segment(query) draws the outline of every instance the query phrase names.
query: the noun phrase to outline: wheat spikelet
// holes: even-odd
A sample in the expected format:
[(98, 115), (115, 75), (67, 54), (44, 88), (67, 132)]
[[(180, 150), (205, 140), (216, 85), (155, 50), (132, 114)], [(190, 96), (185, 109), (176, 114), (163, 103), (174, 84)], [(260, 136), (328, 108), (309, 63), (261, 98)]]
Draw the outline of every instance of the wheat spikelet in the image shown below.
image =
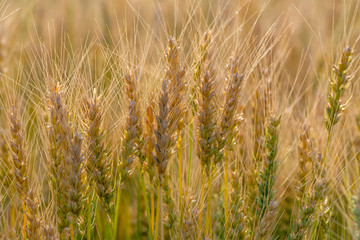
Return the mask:
[(239, 71), (239, 59), (231, 58), (230, 63), (228, 67), (230, 73), (227, 79), (228, 85), (226, 91), (226, 97), (220, 124), (220, 131), (217, 136), (218, 151), (215, 162), (219, 162), (224, 156), (223, 152), (226, 144), (228, 150), (230, 150), (238, 130), (237, 128), (242, 120), (242, 115), (239, 111), (239, 100), (243, 78)]
[(170, 147), (173, 143), (173, 139), (169, 136), (169, 116), (167, 84), (165, 79), (162, 84), (162, 92), (158, 103), (159, 107), (159, 114), (156, 116), (157, 128), (154, 133), (156, 138), (154, 143), (156, 156), (155, 154), (155, 159), (154, 157), (158, 170), (159, 181), (161, 186), (163, 185), (163, 179), (166, 169), (168, 163), (168, 159), (170, 155)]
[(186, 113), (186, 110), (184, 106), (184, 95), (186, 88), (186, 84), (184, 80), (185, 73), (185, 69), (180, 66), (179, 55), (179, 47), (174, 38), (170, 38), (167, 51), (166, 53), (167, 67), (165, 74), (165, 77), (168, 83), (169, 95), (169, 132), (176, 142), (184, 125), (184, 117)]
[(193, 75), (193, 81), (190, 90), (190, 104), (192, 107), (192, 112), (194, 116), (198, 111), (198, 95), (199, 97), (198, 87), (201, 83), (202, 74), (204, 70), (204, 64), (206, 61), (208, 57), (208, 52), (212, 37), (210, 33), (211, 32), (206, 32), (203, 37), (202, 41), (200, 45), (199, 54), (197, 61), (194, 62), (194, 65), (195, 71)]
[(94, 187), (97, 195), (100, 201), (101, 205), (108, 214), (110, 214), (112, 209), (113, 203), (113, 192), (111, 175), (110, 170), (111, 170), (111, 166), (105, 150), (104, 143), (104, 135), (102, 127), (103, 116), (102, 107), (102, 99), (101, 95), (97, 96), (96, 90), (94, 88), (93, 97), (87, 101), (87, 117), (88, 121), (87, 138), (87, 152), (88, 154), (86, 164), (88, 178), (91, 183)]

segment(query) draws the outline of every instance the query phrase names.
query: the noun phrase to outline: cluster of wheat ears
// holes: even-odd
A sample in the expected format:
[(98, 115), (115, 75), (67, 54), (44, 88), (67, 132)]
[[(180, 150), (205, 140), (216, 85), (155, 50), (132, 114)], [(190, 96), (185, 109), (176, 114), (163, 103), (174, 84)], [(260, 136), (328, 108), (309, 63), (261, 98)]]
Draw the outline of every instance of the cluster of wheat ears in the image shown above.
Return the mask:
[[(66, 34), (43, 40), (39, 31), (18, 51), (11, 49), (15, 46), (1, 40), (0, 49), (0, 128), (0, 239), (148, 239), (153, 240), (176, 239), (360, 239), (360, 186), (357, 182), (360, 176), (360, 117), (358, 103), (357, 71), (359, 64), (356, 49), (359, 42), (355, 35), (356, 20), (350, 21), (350, 32), (342, 33), (340, 46), (329, 64), (324, 49), (322, 61), (318, 56), (305, 58), (308, 54), (293, 54), (291, 28), (277, 21), (264, 32), (259, 27), (260, 16), (266, 15), (261, 11), (254, 17), (238, 18), (254, 11), (245, 2), (233, 16), (230, 12), (231, 6), (217, 15), (209, 13), (211, 24), (202, 24), (202, 15), (189, 10), (187, 21), (177, 33), (176, 26), (173, 34), (157, 33), (156, 25), (147, 29), (140, 13), (132, 37), (131, 29), (125, 29), (116, 40), (106, 34), (84, 42), (79, 48), (74, 49), (75, 43)], [(313, 74), (303, 66), (306, 61), (313, 62), (306, 67), (315, 69)], [(15, 11), (0, 19), (4, 25)], [(297, 70), (285, 70), (296, 63), (300, 66)], [(8, 11), (2, 4), (1, 11)]]

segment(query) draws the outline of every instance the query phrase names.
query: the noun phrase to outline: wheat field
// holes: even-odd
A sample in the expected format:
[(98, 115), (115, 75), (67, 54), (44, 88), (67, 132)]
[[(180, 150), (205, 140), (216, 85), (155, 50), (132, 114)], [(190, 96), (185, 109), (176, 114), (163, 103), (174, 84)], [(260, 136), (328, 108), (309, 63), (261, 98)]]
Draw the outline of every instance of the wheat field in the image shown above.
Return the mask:
[(360, 99), (359, 95), (360, 1), (356, 0), (64, 0), (1, 0), (0, 8), (0, 239), (48, 240), (53, 239), (112, 239), (138, 240), (191, 239), (195, 240), (222, 239), (226, 240), (245, 239), (360, 239)]

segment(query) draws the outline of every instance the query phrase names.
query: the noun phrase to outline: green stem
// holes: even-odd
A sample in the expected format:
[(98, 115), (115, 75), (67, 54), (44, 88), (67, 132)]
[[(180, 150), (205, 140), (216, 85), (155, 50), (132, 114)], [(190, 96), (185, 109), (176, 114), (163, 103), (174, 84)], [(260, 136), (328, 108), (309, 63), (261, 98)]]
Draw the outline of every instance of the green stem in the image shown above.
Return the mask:
[(206, 213), (205, 229), (206, 237), (210, 239), (211, 237), (211, 208), (212, 190), (212, 181), (214, 172), (212, 171), (215, 169), (211, 163), (210, 169), (208, 171), (208, 191)]
[(228, 169), (229, 167), (228, 152), (227, 148), (225, 148), (224, 157), (224, 201), (225, 219), (225, 239), (227, 239), (228, 231), (228, 212), (229, 214), (228, 208), (229, 210), (228, 201)]
[(147, 196), (146, 191), (144, 178), (144, 174), (142, 173), (140, 173), (140, 182), (144, 199), (148, 222), (149, 228), (150, 239), (152, 240), (153, 238), (153, 226), (152, 224), (150, 210)]
[(121, 192), (122, 192), (121, 189), (118, 189), (116, 195), (116, 203), (115, 208), (114, 221), (113, 219), (114, 224), (113, 228), (114, 234), (114, 240), (118, 239), (117, 236), (118, 238), (118, 233), (117, 229), (119, 222), (119, 214), (120, 208)]
[(201, 191), (199, 211), (199, 218), (198, 222), (199, 228), (198, 240), (202, 239), (201, 238), (202, 230), (203, 226), (202, 222), (203, 216), (203, 204), (205, 196), (205, 170), (203, 166), (201, 166)]
[(191, 120), (189, 134), (189, 152), (188, 169), (187, 182), (187, 186), (188, 186), (190, 182), (191, 172), (192, 157), (193, 153), (193, 120)]
[(163, 187), (161, 183), (159, 186), (159, 194), (160, 202), (159, 217), (159, 221), (160, 235), (160, 239), (163, 240), (164, 240), (164, 223), (163, 218), (164, 220), (163, 211), (163, 191), (162, 189)]
[(183, 179), (182, 175), (183, 171), (182, 164), (183, 164), (182, 160), (181, 143), (182, 138), (180, 132), (180, 135), (177, 144), (178, 157), (179, 165), (179, 174), (178, 178), (179, 184), (179, 200), (180, 218), (180, 230), (182, 227), (182, 221), (184, 213), (184, 210), (182, 202), (183, 196)]
[[(155, 239), (153, 240), (157, 240), (158, 239), (159, 225), (160, 208), (161, 202), (160, 203), (160, 199), (158, 196), (157, 203), (156, 219), (155, 232)], [(162, 190), (159, 184), (158, 191), (158, 193), (159, 197)]]
[(91, 238), (91, 229), (92, 231), (91, 225), (93, 221), (94, 215), (92, 211), (92, 203), (94, 202), (95, 196), (95, 192), (93, 191), (92, 190), (91, 197), (88, 202), (87, 211), (87, 216), (86, 231), (87, 239), (90, 240)]
[[(140, 220), (141, 210), (140, 206), (141, 202), (141, 191), (139, 187), (137, 187), (137, 209), (136, 226), (136, 232), (135, 236), (136, 240), (140, 240)], [(138, 185), (141, 184), (140, 175), (138, 178)]]

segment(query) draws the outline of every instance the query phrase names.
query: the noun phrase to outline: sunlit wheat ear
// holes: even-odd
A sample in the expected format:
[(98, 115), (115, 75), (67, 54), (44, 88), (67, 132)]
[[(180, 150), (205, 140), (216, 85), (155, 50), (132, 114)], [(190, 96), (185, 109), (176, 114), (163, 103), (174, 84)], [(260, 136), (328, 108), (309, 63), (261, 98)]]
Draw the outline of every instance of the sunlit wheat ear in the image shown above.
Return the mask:
[(111, 163), (106, 153), (104, 145), (104, 134), (102, 125), (103, 119), (102, 101), (102, 97), (97, 95), (96, 90), (94, 90), (92, 98), (87, 100), (87, 118), (88, 122), (87, 135), (86, 142), (87, 140), (87, 159), (86, 163), (87, 173), (88, 179), (95, 189), (97, 195), (100, 201), (101, 205), (108, 214), (111, 214), (113, 203), (113, 192), (111, 172)]
[(344, 110), (347, 105), (347, 102), (343, 103), (342, 104), (344, 91), (347, 88), (351, 80), (351, 76), (347, 74), (349, 69), (352, 61), (352, 51), (350, 47), (346, 47), (343, 51), (340, 60), (337, 65), (333, 66), (333, 75), (330, 80), (330, 85), (328, 95), (328, 103), (326, 107), (325, 121), (325, 125), (329, 133), (339, 120)]
[(216, 148), (216, 137), (215, 133), (216, 123), (215, 97), (215, 74), (214, 69), (212, 65), (211, 60), (206, 62), (204, 77), (203, 76), (199, 91), (198, 119), (197, 154), (200, 161), (207, 174), (214, 157), (215, 152)]
[(199, 210), (199, 219), (198, 223), (200, 232), (199, 233), (199, 237), (202, 233), (203, 223), (202, 224), (203, 208), (205, 200), (205, 187), (207, 181), (207, 203), (206, 212), (205, 231), (208, 235), (210, 230), (211, 210), (211, 185), (213, 175), (214, 157), (216, 153), (216, 134), (215, 130), (216, 126), (215, 93), (215, 72), (210, 55), (208, 53), (208, 58), (205, 62), (204, 73), (199, 89), (198, 121), (197, 140), (197, 156), (201, 163), (202, 177), (201, 196)]
[(67, 218), (68, 209), (67, 202), (67, 194), (64, 185), (66, 182), (66, 178), (63, 178), (64, 174), (64, 168), (69, 160), (66, 160), (70, 155), (69, 147), (71, 139), (71, 131), (69, 123), (69, 113), (63, 98), (63, 91), (61, 85), (53, 80), (51, 79), (49, 91), (49, 101), (50, 119), (48, 128), (49, 150), (49, 157), (48, 162), (50, 170), (50, 175), (52, 190), (55, 202), (55, 208), (57, 212), (57, 222), (58, 230), (60, 234), (69, 227), (69, 222)]
[[(186, 113), (186, 109), (184, 103), (186, 90), (185, 73), (185, 69), (181, 67), (179, 57), (179, 52), (180, 48), (176, 42), (172, 37), (169, 41), (168, 49), (166, 53), (167, 67), (165, 77), (168, 81), (169, 97), (169, 131), (170, 137), (174, 138), (174, 145), (176, 142), (176, 148), (178, 156), (178, 176), (179, 198), (179, 207), (182, 217), (183, 213), (182, 199), (183, 191), (183, 171), (182, 148), (182, 129), (184, 128), (184, 124)], [(170, 230), (173, 230), (173, 221), (169, 219)], [(171, 208), (172, 204), (167, 206)], [(169, 197), (166, 198), (170, 201)], [(169, 194), (164, 195), (168, 196)], [(168, 188), (171, 186), (167, 186)]]
[(181, 67), (179, 57), (179, 52), (180, 48), (176, 42), (172, 37), (169, 41), (168, 48), (166, 54), (167, 66), (166, 70), (165, 77), (168, 83), (169, 101), (169, 130), (171, 135), (177, 140), (181, 131), (184, 126), (184, 119), (186, 111), (184, 104), (184, 97), (186, 89), (185, 74), (185, 69)]
[(126, 89), (126, 93), (128, 100), (128, 115), (126, 121), (125, 131), (123, 139), (123, 145), (121, 163), (121, 182), (123, 183), (131, 173), (131, 166), (133, 162), (135, 157), (139, 154), (141, 141), (142, 129), (140, 117), (141, 117), (139, 104), (138, 99), (138, 94), (136, 84), (136, 79), (133, 73), (129, 71), (127, 71), (124, 77)]
[(22, 234), (23, 238), (26, 238), (26, 227), (27, 223), (26, 210), (26, 195), (29, 189), (28, 183), (27, 170), (27, 162), (24, 143), (23, 137), (23, 133), (21, 128), (21, 124), (15, 106), (13, 106), (10, 115), (11, 129), (10, 127), (11, 133), (11, 146), (14, 171), (15, 188), (21, 200), (22, 207), (18, 207), (22, 209), (23, 217), (23, 223)]
[(262, 220), (262, 219), (274, 197), (274, 191), (273, 187), (277, 176), (277, 169), (279, 165), (279, 162), (277, 158), (278, 148), (278, 127), (280, 123), (280, 118), (276, 118), (271, 116), (268, 121), (266, 127), (266, 156), (263, 167), (260, 171), (260, 178), (258, 182), (258, 187), (259, 191), (258, 196), (256, 199), (257, 207), (257, 216), (260, 225)]
[(28, 190), (27, 165), (27, 161), (24, 146), (23, 133), (21, 129), (20, 121), (18, 117), (17, 111), (14, 106), (10, 114), (11, 128), (11, 149), (13, 153), (12, 155), (14, 168), (14, 173), (16, 189), (21, 199), (25, 201), (26, 194)]
[(25, 201), (26, 202), (26, 206), (27, 212), (26, 210), (27, 222), (26, 230), (27, 238), (30, 240), (39, 240), (41, 235), (41, 224), (40, 220), (38, 216), (39, 205), (38, 200), (35, 196), (34, 192), (31, 189), (27, 194)]
[(191, 83), (190, 90), (190, 104), (192, 108), (192, 112), (195, 116), (198, 111), (198, 99), (199, 95), (198, 86), (200, 86), (201, 82), (202, 74), (204, 70), (204, 64), (208, 57), (208, 52), (212, 37), (211, 36), (210, 32), (206, 32), (202, 40), (197, 58), (194, 63), (194, 70), (193, 79)]
[(229, 72), (229, 76), (227, 78), (228, 85), (226, 91), (226, 95), (225, 104), (221, 115), (220, 130), (217, 137), (218, 147), (219, 152), (216, 157), (216, 162), (220, 161), (223, 157), (223, 152), (226, 145), (229, 151), (231, 148), (231, 146), (238, 131), (237, 127), (238, 127), (242, 120), (242, 113), (238, 111), (240, 105), (239, 101), (243, 80), (244, 78), (239, 69), (239, 59), (231, 58), (228, 68)]
[(160, 187), (160, 202), (159, 221), (160, 237), (162, 240), (164, 239), (163, 206), (163, 197), (162, 190), (164, 183), (164, 175), (166, 174), (166, 170), (170, 154), (170, 148), (175, 140), (170, 137), (169, 131), (169, 110), (168, 106), (169, 102), (168, 96), (167, 83), (165, 78), (162, 83), (162, 90), (159, 101), (158, 106), (158, 113), (156, 116), (156, 120), (157, 126), (155, 132), (155, 144), (154, 142), (155, 150), (155, 155), (154, 159), (157, 167)]

